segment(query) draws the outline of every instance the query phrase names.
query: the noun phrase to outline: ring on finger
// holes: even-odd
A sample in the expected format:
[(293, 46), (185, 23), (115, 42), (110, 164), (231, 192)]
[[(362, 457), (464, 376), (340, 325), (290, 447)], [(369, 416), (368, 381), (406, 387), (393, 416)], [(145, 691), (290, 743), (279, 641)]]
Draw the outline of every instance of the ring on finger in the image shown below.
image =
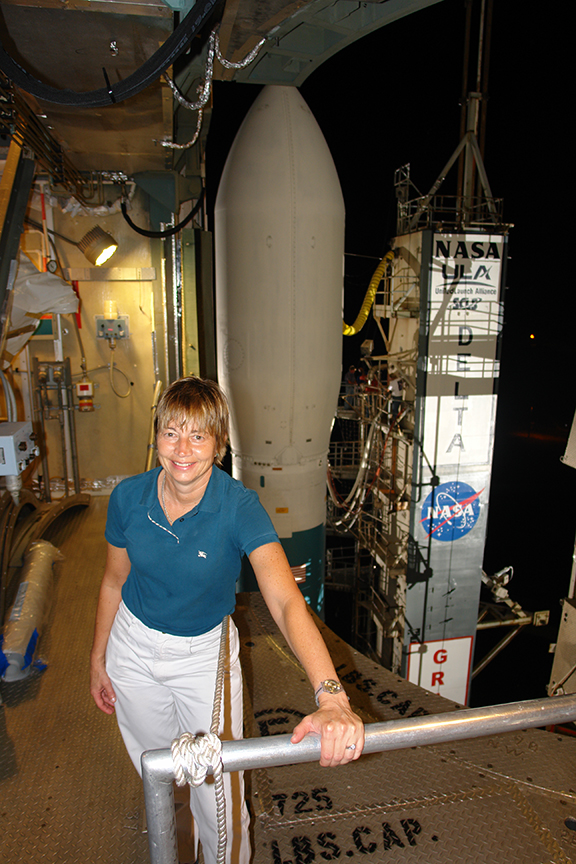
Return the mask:
[(349, 750), (353, 751), (356, 750), (356, 746), (353, 742), (353, 744), (347, 746), (346, 749)]

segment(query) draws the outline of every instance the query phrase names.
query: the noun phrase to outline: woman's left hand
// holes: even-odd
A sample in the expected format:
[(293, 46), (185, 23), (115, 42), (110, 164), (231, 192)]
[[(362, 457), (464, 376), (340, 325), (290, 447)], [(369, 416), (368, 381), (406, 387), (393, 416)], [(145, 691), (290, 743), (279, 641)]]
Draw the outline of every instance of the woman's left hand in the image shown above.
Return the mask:
[(321, 755), (320, 764), (324, 767), (333, 767), (346, 764), (360, 757), (364, 744), (364, 727), (360, 718), (351, 710), (347, 697), (343, 694), (322, 694), (320, 698), (320, 707), (316, 712), (303, 718), (294, 730), (291, 740), (292, 743), (299, 743), (307, 733), (321, 734)]

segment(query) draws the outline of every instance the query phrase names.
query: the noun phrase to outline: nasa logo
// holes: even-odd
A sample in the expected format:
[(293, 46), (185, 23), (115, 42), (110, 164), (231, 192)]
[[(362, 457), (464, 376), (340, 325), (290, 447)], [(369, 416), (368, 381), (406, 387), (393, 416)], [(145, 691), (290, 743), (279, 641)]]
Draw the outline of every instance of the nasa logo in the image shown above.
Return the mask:
[(455, 247), (452, 247), (452, 241), (436, 240), (436, 248), (435, 257), (468, 259), (491, 258), (498, 260), (501, 258), (497, 243), (493, 242), (487, 242), (485, 247), (484, 242), (476, 242), (468, 243), (463, 240), (459, 240), (455, 237)]
[(422, 507), (420, 523), (427, 535), (441, 542), (451, 542), (464, 536), (475, 526), (480, 512), (479, 496), (483, 490), (477, 492), (468, 484), (457, 481), (451, 481), (440, 485), (428, 495)]

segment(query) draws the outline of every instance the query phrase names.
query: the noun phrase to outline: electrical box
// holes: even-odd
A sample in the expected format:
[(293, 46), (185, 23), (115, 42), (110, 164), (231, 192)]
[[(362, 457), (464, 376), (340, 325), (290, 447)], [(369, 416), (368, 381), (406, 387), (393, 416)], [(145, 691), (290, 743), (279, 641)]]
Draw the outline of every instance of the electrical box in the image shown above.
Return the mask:
[(31, 421), (24, 422), (0, 423), (0, 476), (18, 475), (30, 464), (39, 453), (39, 449), (35, 442), (35, 438)]
[(78, 407), (80, 412), (89, 412), (94, 411), (93, 397), (94, 393), (94, 386), (92, 381), (84, 377), (83, 379), (75, 384), (76, 394), (79, 403)]
[(129, 320), (128, 316), (119, 316), (116, 318), (106, 318), (100, 315), (95, 315), (96, 325), (96, 334), (98, 338), (116, 339), (129, 338)]

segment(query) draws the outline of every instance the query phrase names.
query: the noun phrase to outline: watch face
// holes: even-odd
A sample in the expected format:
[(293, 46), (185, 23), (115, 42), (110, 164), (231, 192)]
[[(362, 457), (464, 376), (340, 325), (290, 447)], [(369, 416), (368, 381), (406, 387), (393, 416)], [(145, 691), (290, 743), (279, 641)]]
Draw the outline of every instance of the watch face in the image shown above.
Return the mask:
[(340, 692), (342, 689), (341, 685), (337, 682), (332, 680), (328, 680), (323, 682), (323, 689), (324, 691), (332, 694)]
[(328, 679), (321, 682), (315, 693), (315, 700), (317, 705), (319, 705), (318, 697), (322, 693), (334, 694), (338, 693), (343, 692), (343, 687), (337, 680)]

